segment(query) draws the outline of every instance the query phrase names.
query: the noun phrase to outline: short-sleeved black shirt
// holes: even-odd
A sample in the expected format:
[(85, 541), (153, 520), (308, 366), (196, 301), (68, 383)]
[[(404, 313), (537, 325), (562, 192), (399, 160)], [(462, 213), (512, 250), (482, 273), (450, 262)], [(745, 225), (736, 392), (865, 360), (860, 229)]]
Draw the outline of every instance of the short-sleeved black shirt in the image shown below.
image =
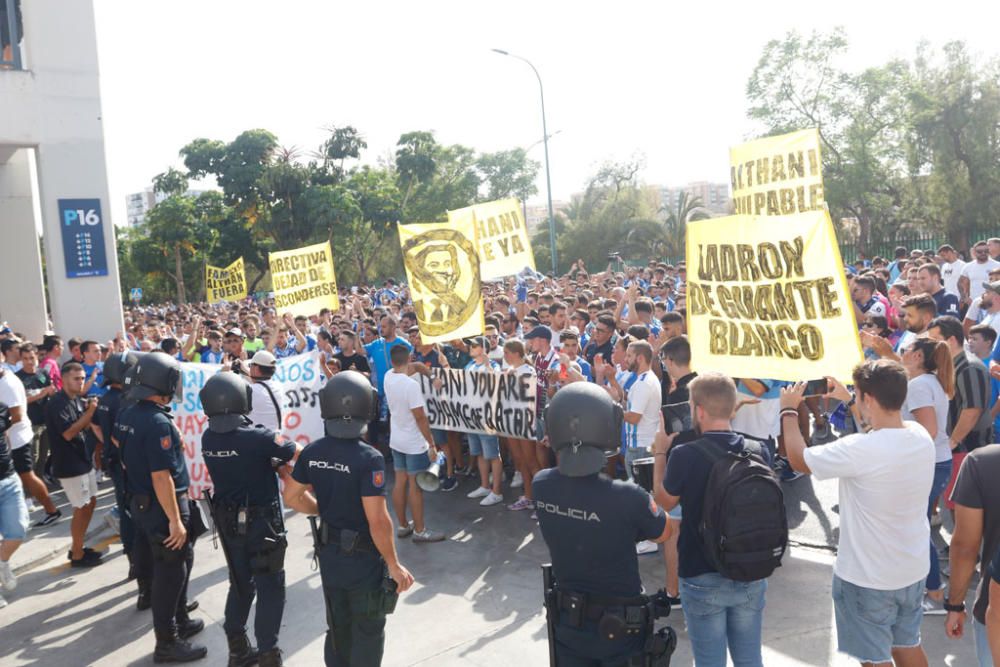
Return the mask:
[(364, 373), (371, 373), (370, 365), (366, 356), (356, 352), (352, 355), (346, 356), (343, 352), (339, 352), (333, 356), (340, 362), (341, 370), (355, 370)]
[(90, 472), (93, 468), (89, 455), (84, 433), (86, 429), (77, 434), (72, 440), (68, 441), (63, 437), (66, 430), (70, 428), (86, 411), (82, 399), (69, 397), (65, 391), (60, 391), (51, 397), (46, 408), (46, 421), (54, 476), (63, 479), (79, 476)]
[(541, 470), (533, 480), (533, 492), (540, 528), (551, 555), (554, 574), (561, 588), (569, 591), (619, 597), (639, 596), (642, 591), (635, 545), (638, 541), (658, 538), (665, 528), (666, 516), (648, 493), (633, 483), (614, 480), (599, 474), (583, 477), (566, 477), (555, 468)]
[(145, 399), (120, 411), (115, 430), (122, 458), (127, 471), (127, 486), (130, 493), (154, 496), (151, 473), (162, 470), (169, 470), (177, 493), (187, 490), (190, 483), (180, 435), (173, 423), (168, 409)]
[(363, 507), (362, 497), (385, 496), (385, 468), (382, 454), (362, 441), (325, 437), (308, 444), (300, 454), (291, 476), (299, 483), (313, 487), (322, 519), (335, 528), (344, 528), (365, 533), (371, 533)]
[[(733, 452), (741, 452), (744, 446), (744, 436), (735, 433), (714, 431), (704, 433), (701, 438), (686, 444), (674, 445), (669, 454), (663, 486), (667, 493), (680, 499), (684, 516), (678, 541), (679, 577), (688, 578), (716, 571), (706, 556), (699, 530), (702, 519), (705, 491), (714, 461), (697, 450), (709, 438), (723, 444)], [(764, 463), (770, 464), (770, 454), (766, 447), (761, 447)]]
[[(51, 385), (52, 381), (47, 370), (40, 367), (33, 373), (28, 373), (22, 369), (16, 372), (16, 376), (20, 379), (29, 398), (35, 393)], [(27, 404), (27, 414), (33, 426), (41, 426), (45, 424), (45, 408), (50, 399), (47, 397)]]
[(279, 495), (277, 479), (272, 467), (271, 458), (290, 461), (295, 452), (295, 444), (291, 441), (279, 443), (277, 434), (263, 427), (247, 425), (225, 434), (209, 430), (202, 435), (202, 454), (212, 479), (214, 499), (221, 502), (249, 506), (265, 507), (277, 502)]

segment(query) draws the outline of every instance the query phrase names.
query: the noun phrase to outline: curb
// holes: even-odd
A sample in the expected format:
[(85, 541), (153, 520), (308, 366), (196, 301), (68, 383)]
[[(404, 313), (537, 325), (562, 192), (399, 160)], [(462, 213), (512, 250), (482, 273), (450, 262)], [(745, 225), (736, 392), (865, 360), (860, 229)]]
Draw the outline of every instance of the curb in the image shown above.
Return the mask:
[[(58, 546), (35, 556), (31, 560), (22, 562), (12, 569), (15, 575), (18, 575), (40, 566), (59, 557), (63, 553), (71, 548), (72, 542), (68, 536), (66, 541)], [(102, 519), (99, 526), (95, 527), (85, 534), (85, 541), (92, 541), (92, 538), (105, 534), (109, 537), (113, 534), (109, 528)]]

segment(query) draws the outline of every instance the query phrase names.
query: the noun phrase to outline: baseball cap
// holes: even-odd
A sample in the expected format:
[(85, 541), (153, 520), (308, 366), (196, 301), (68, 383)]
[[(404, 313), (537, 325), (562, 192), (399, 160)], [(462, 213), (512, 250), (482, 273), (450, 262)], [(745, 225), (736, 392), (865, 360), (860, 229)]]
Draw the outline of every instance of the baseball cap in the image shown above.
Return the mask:
[(267, 368), (275, 368), (276, 364), (276, 359), (273, 354), (265, 350), (260, 350), (254, 354), (250, 362), (251, 365)]
[(238, 328), (231, 328), (226, 331), (225, 334), (226, 337), (230, 336), (234, 336), (244, 338), (243, 332)]
[(991, 282), (986, 282), (982, 283), (983, 288), (996, 294), (1000, 295), (1000, 281), (995, 281)]
[(527, 340), (538, 338), (543, 338), (551, 343), (552, 335), (552, 331), (547, 326), (539, 325), (532, 329), (528, 334), (523, 337)]
[(465, 339), (466, 345), (470, 347), (477, 346), (489, 349), (486, 340), (484, 336), (476, 336)]

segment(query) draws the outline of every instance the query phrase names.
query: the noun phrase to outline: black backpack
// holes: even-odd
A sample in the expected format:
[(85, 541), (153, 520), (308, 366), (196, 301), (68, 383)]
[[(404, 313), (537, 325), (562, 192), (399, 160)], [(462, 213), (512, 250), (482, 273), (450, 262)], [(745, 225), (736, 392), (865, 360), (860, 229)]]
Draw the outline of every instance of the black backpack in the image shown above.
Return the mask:
[(713, 462), (704, 495), (702, 520), (699, 530), (708, 560), (723, 577), (738, 581), (754, 581), (766, 578), (780, 565), (788, 543), (788, 525), (781, 486), (762, 456), (762, 443), (744, 440), (744, 450), (738, 453), (733, 452), (723, 444), (704, 438), (695, 447)]

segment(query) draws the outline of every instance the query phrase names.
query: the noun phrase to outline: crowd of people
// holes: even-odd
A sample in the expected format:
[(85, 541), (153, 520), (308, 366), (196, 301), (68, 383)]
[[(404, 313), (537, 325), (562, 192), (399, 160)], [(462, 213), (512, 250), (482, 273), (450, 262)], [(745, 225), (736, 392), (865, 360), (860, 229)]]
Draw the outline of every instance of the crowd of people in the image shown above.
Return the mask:
[[(975, 243), (968, 262), (949, 244), (933, 250), (896, 249), (893, 259), (875, 258), (844, 267), (866, 360), (855, 372), (853, 390), (829, 378), (825, 390), (807, 395), (805, 385), (762, 378), (699, 377), (691, 368), (691, 347), (686, 336), (686, 268), (659, 262), (590, 272), (581, 260), (559, 277), (529, 273), (483, 284), (485, 330), (481, 336), (431, 344), (423, 342), (407, 288), (394, 282), (341, 290), (339, 310), (325, 309), (309, 317), (280, 313), (265, 299), (237, 303), (133, 305), (125, 309), (124, 330), (108, 341), (50, 336), (30, 342), (7, 326), (0, 330), (0, 419), (7, 423), (0, 452), (0, 583), (8, 594), (16, 585), (10, 558), (29, 533), (29, 505), (37, 506), (35, 526), (47, 526), (64, 518), (50, 496), (61, 487), (72, 509), (72, 567), (97, 567), (103, 558), (84, 544), (101, 476), (117, 470), (101, 401), (109, 383), (102, 372), (108, 358), (130, 351), (165, 353), (180, 360), (215, 364), (244, 373), (254, 388), (252, 420), (280, 433), (283, 395), (272, 376), (278, 359), (318, 350), (327, 377), (349, 370), (365, 374), (377, 392), (379, 409), (365, 437), (391, 460), (396, 473), (392, 496), (397, 538), (436, 543), (446, 535), (429, 527), (417, 475), (441, 454), (441, 492), (453, 492), (465, 475), (478, 482), (465, 496), (489, 511), (520, 512), (537, 519), (533, 480), (556, 462), (543, 419), (546, 406), (565, 386), (592, 382), (622, 407), (624, 417), (617, 450), (606, 455), (605, 474), (630, 480), (649, 458), (657, 459), (653, 498), (670, 515), (667, 539), (637, 541), (636, 553), (662, 552), (669, 603), (683, 609), (697, 665), (725, 665), (727, 647), (736, 664), (760, 664), (766, 581), (740, 582), (724, 578), (707, 555), (699, 532), (710, 465), (689, 453), (706, 433), (730, 449), (761, 442), (760, 458), (784, 484), (810, 473), (819, 479), (840, 478), (841, 533), (833, 590), (839, 649), (866, 664), (926, 665), (920, 646), (920, 622), (924, 614), (944, 614), (946, 634), (957, 639), (965, 630), (964, 602), (979, 562), (983, 571), (972, 622), (980, 664), (991, 665), (991, 645), (1000, 657), (1000, 611), (989, 605), (993, 560), (1000, 545), (1000, 486), (990, 482), (1000, 471), (1000, 445), (991, 445), (1000, 426), (1000, 238)], [(415, 375), (443, 368), (532, 375), (537, 381), (537, 432), (529, 440), (432, 428)], [(950, 545), (940, 552), (930, 535), (943, 524), (953, 526)], [(118, 510), (107, 517), (126, 542), (126, 522)]]

